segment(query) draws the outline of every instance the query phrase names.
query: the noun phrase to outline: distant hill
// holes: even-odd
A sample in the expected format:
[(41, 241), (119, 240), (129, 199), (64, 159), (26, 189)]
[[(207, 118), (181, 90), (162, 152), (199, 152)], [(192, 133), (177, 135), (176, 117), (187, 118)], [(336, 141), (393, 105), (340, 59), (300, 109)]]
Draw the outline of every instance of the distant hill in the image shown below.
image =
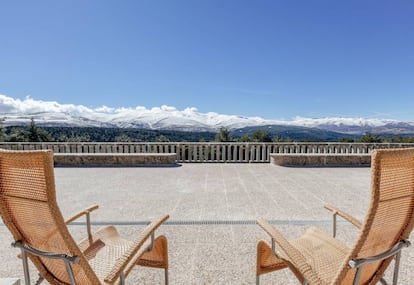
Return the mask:
[(326, 130), (315, 128), (311, 128), (295, 126), (271, 125), (267, 125), (265, 126), (252, 127), (248, 127), (237, 129), (232, 131), (232, 134), (237, 137), (240, 137), (244, 135), (251, 135), (258, 129), (266, 131), (273, 137), (278, 137), (285, 140), (288, 139), (295, 141), (338, 141), (344, 138), (356, 138), (360, 135), (348, 134)]
[(39, 101), (29, 98), (22, 101), (0, 94), (0, 117), (3, 121), (3, 126), (16, 126), (27, 125), (33, 118), (38, 126), (49, 127), (67, 127), (88, 128), (95, 127), (113, 129), (119, 128), (127, 130), (132, 129), (162, 131), (191, 132), (198, 133), (216, 133), (223, 127), (232, 131), (234, 135), (242, 135), (258, 128), (267, 130), (273, 135), (288, 137), (294, 139), (321, 140), (334, 140), (346, 136), (360, 136), (366, 133), (392, 135), (414, 135), (414, 122), (403, 122), (395, 120), (386, 119), (330, 117), (324, 118), (311, 118), (297, 117), (292, 120), (271, 120), (258, 117), (247, 117), (235, 115), (218, 114), (213, 112), (201, 113), (195, 108), (188, 108), (180, 110), (170, 106), (164, 106), (148, 109), (144, 107), (126, 108), (118, 108), (102, 107), (93, 109), (81, 105), (63, 104), (56, 102), (49, 102)]
[(179, 131), (194, 132), (216, 132), (222, 127), (229, 129), (236, 135), (250, 132), (258, 128), (267, 130), (271, 133), (296, 138), (302, 138), (306, 137), (310, 139), (323, 138), (329, 140), (334, 140), (341, 137), (362, 135), (366, 133), (394, 135), (414, 135), (414, 123), (385, 120), (338, 118), (329, 118), (317, 119), (301, 118), (291, 121), (277, 121), (235, 116), (230, 116), (210, 113), (206, 120), (207, 115), (192, 111), (185, 117), (181, 117), (174, 113), (170, 114), (166, 112), (156, 113), (142, 117), (135, 114), (114, 120), (110, 120), (110, 116), (103, 115), (94, 117), (89, 114), (86, 118), (79, 114), (40, 112), (29, 114), (4, 114), (0, 115), (4, 120), (4, 126), (20, 126), (27, 125), (33, 117), (37, 125), (44, 127), (92, 127), (113, 128)]
[[(94, 127), (53, 127), (41, 127), (51, 135), (54, 141), (71, 142), (91, 141), (98, 142), (147, 142), (165, 142), (169, 141), (174, 142), (186, 142), (213, 141), (215, 137), (216, 133), (210, 132), (192, 132), (168, 130), (154, 130), (134, 128), (116, 128)], [(6, 131), (9, 135), (14, 127), (10, 126), (6, 128)]]
[(323, 129), (329, 131), (344, 133), (349, 134), (355, 134), (359, 135), (364, 133), (396, 135), (396, 134), (405, 135), (414, 135), (414, 126), (412, 123), (402, 122), (395, 122), (387, 122), (381, 125), (368, 125), (370, 124), (362, 125), (350, 125), (338, 124), (340, 125), (332, 124), (322, 124), (318, 125), (318, 128)]

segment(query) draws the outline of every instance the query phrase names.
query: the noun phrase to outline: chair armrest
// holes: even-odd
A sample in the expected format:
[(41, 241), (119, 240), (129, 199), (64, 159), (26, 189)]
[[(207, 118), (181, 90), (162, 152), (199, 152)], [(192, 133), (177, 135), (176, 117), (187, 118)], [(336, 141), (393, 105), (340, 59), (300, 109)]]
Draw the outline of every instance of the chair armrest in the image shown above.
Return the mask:
[(30, 254), (41, 257), (46, 258), (55, 259), (59, 259), (68, 261), (72, 263), (78, 263), (79, 261), (79, 257), (75, 256), (70, 256), (64, 253), (55, 253), (43, 251), (35, 248), (31, 246), (20, 241), (17, 241), (12, 243), (13, 248), (14, 247), (19, 248), (23, 251), (29, 252)]
[(66, 226), (67, 225), (71, 223), (75, 220), (79, 218), (84, 215), (88, 215), (91, 212), (99, 208), (99, 206), (97, 205), (92, 205), (87, 208), (75, 214), (71, 217), (65, 221)]
[(141, 254), (136, 254), (140, 252), (145, 253), (141, 248), (144, 244), (153, 234), (157, 228), (169, 218), (169, 215), (164, 215), (152, 222), (147, 226), (133, 242), (131, 246), (123, 255), (124, 256), (119, 257), (109, 273), (105, 278), (104, 281), (110, 284), (114, 284), (114, 283), (120, 276), (122, 272), (128, 271), (130, 267), (134, 266), (136, 262), (139, 258)]
[(348, 264), (352, 268), (358, 268), (368, 263), (371, 263), (386, 259), (387, 258), (397, 254), (404, 248), (409, 246), (412, 244), (407, 240), (402, 240), (391, 248), (375, 256), (366, 257), (366, 258), (355, 259), (351, 259)]
[(85, 215), (86, 217), (86, 222), (87, 232), (88, 236), (89, 244), (92, 244), (93, 240), (91, 226), (90, 217), (90, 213), (95, 210), (99, 208), (99, 206), (97, 205), (92, 205), (87, 208), (77, 213), (70, 218), (65, 221), (66, 226), (67, 225), (71, 223), (75, 220)]
[(265, 219), (259, 218), (256, 222), (272, 239), (272, 251), (276, 256), (276, 250), (274, 246), (275, 242), (278, 246), (279, 251), (283, 254), (283, 257), (277, 256), (278, 257), (286, 260), (293, 265), (302, 274), (305, 279), (309, 281), (314, 280), (313, 274), (311, 274), (311, 269), (310, 265), (306, 261), (305, 257), (274, 227), (267, 221)]
[(344, 212), (330, 205), (325, 205), (324, 208), (325, 208), (333, 213), (334, 216), (338, 215), (346, 220), (355, 226), (359, 229), (363, 228), (362, 227), (362, 223), (359, 220)]

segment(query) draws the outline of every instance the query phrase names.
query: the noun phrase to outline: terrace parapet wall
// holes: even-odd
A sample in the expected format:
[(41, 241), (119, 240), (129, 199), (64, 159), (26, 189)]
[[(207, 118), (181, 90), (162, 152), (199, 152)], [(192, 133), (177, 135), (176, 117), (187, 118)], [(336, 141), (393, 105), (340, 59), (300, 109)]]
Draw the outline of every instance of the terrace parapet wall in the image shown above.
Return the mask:
[(0, 143), (0, 148), (15, 150), (27, 150), (48, 149), (52, 150), (57, 154), (111, 154), (111, 156), (118, 154), (174, 154), (176, 162), (180, 163), (187, 162), (220, 162), (243, 163), (269, 163), (271, 160), (271, 154), (299, 154), (303, 155), (312, 154), (328, 154), (338, 156), (350, 154), (362, 154), (369, 155), (373, 149), (414, 147), (414, 144), (390, 143), (279, 143), (218, 143), (214, 142), (202, 143), (178, 142), (156, 143), (102, 143), (96, 142), (74, 143), (54, 143)]
[(283, 166), (370, 166), (371, 162), (371, 154), (334, 154), (330, 153), (326, 154), (320, 153), (312, 153), (308, 154), (298, 153), (278, 153), (274, 154), (270, 154), (271, 162), (273, 164)]
[(54, 160), (55, 166), (141, 166), (156, 165), (171, 166), (176, 164), (176, 153), (104, 153), (54, 153)]

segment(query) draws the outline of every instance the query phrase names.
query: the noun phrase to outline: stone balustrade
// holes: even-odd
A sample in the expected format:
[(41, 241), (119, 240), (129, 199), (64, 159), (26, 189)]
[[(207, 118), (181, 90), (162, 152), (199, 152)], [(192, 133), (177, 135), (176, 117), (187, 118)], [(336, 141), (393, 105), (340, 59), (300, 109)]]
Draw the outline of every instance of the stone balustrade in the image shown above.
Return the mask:
[(102, 143), (98, 142), (70, 143), (8, 143), (0, 142), (0, 148), (19, 150), (52, 149), (55, 153), (78, 153), (82, 154), (97, 153), (123, 154), (132, 153), (164, 153), (171, 154), (175, 153), (176, 157), (176, 162), (225, 162), (244, 163), (259, 162), (263, 163), (270, 162), (270, 154), (275, 153), (310, 154), (370, 154), (373, 149), (388, 148), (414, 147), (414, 144), (390, 143), (327, 143), (323, 142), (317, 143), (229, 143), (203, 142), (198, 143), (192, 142), (174, 142), (160, 143), (156, 142), (140, 143)]
[(176, 153), (104, 153), (54, 153), (54, 160), (55, 166), (121, 166), (158, 165), (171, 166), (176, 163)]
[(346, 154), (318, 153), (312, 153), (308, 154), (300, 153), (278, 153), (274, 154), (270, 154), (271, 162), (273, 164), (283, 166), (370, 166), (371, 162), (371, 154), (361, 154), (351, 153)]

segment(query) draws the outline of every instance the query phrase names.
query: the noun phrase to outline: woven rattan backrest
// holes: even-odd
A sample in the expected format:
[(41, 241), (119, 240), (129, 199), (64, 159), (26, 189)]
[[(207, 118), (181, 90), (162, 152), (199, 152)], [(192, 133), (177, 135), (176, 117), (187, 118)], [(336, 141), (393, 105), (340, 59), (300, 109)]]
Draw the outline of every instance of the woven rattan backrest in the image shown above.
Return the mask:
[[(408, 238), (413, 228), (414, 220), (414, 149), (398, 149), (378, 150), (373, 152), (372, 157), (371, 183), (372, 193), (370, 207), (363, 226), (360, 236), (352, 250), (351, 254), (344, 264), (343, 276), (345, 273), (349, 259), (373, 256), (381, 253), (387, 250), (400, 241)], [(383, 261), (364, 266), (363, 273), (360, 284), (375, 284), (381, 276), (390, 262), (392, 258), (389, 258)], [(347, 272), (348, 278), (354, 274), (354, 270)], [(348, 281), (342, 281), (342, 284), (347, 284)]]
[[(53, 161), (53, 153), (49, 151), (10, 151), (0, 150), (0, 213), (4, 222), (11, 232), (15, 240), (19, 240), (40, 250), (55, 253), (64, 253), (72, 256), (76, 255), (81, 257), (80, 263), (73, 266), (74, 271), (78, 284), (91, 284), (90, 280), (97, 280), (69, 232), (57, 205), (55, 193)], [(56, 284), (70, 284), (65, 268), (64, 262), (60, 260), (41, 258), (29, 255), (30, 258), (40, 272), (44, 274), (49, 283)]]

